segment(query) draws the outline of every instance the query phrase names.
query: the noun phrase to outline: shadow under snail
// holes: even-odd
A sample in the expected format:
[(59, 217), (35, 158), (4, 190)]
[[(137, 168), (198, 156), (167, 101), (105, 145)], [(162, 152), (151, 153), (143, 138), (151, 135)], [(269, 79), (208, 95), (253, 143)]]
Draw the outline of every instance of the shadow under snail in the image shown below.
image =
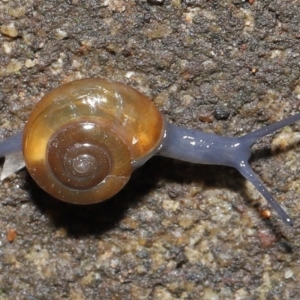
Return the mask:
[(241, 137), (225, 137), (190, 129), (182, 128), (168, 123), (150, 99), (127, 85), (106, 79), (82, 79), (65, 84), (49, 92), (37, 103), (29, 118), (24, 130), (9, 138), (0, 142), (0, 157), (8, 157), (22, 150), (26, 166), (29, 172), (38, 185), (54, 197), (70, 203), (81, 204), (89, 204), (103, 201), (113, 196), (121, 190), (129, 179), (132, 172), (143, 164), (154, 155), (159, 155), (193, 163), (224, 165), (236, 168), (246, 179), (250, 181), (269, 203), (286, 224), (292, 225), (293, 221), (285, 212), (253, 171), (248, 163), (251, 153), (250, 147), (259, 139), (283, 127), (300, 120), (300, 112), (285, 119), (252, 132)]

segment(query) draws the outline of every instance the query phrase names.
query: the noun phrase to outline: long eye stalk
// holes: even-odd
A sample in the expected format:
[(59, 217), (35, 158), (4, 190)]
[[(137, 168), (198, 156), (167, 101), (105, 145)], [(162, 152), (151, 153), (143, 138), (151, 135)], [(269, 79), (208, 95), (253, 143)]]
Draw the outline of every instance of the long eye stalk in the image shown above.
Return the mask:
[(249, 181), (254, 185), (256, 189), (260, 192), (272, 207), (283, 221), (288, 225), (292, 226), (293, 222), (289, 215), (287, 214), (267, 189), (265, 186), (253, 171), (248, 163), (244, 163), (246, 164), (240, 166), (240, 168), (238, 168), (239, 172)]
[[(248, 163), (246, 163), (245, 166), (240, 166), (238, 169), (242, 175), (252, 183), (256, 188), (265, 198), (281, 218), (286, 224), (292, 226), (293, 222), (292, 220), (268, 191), (264, 185), (253, 171)], [(280, 129), (284, 127), (292, 124), (300, 120), (300, 112), (294, 115), (277, 122), (264, 127), (254, 131), (240, 138), (244, 144), (250, 147), (259, 139)]]

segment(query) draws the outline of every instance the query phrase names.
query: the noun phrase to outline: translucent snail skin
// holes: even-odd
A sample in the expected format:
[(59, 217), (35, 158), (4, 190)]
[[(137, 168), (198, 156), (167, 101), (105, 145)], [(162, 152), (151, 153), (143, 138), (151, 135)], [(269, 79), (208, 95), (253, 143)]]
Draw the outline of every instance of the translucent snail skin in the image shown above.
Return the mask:
[(225, 137), (190, 129), (182, 128), (168, 123), (150, 99), (127, 85), (106, 79), (82, 79), (65, 84), (51, 91), (40, 100), (32, 112), (23, 131), (7, 139), (0, 142), (0, 157), (7, 156), (22, 150), (26, 166), (33, 179), (48, 193), (54, 197), (67, 202), (84, 205), (103, 201), (110, 198), (120, 191), (130, 178), (132, 172), (153, 156), (158, 155), (193, 163), (224, 165), (234, 167), (248, 180), (256, 187), (286, 224), (293, 225), (292, 220), (268, 191), (264, 185), (253, 171), (248, 162), (251, 155), (250, 147), (259, 139), (284, 127), (300, 120), (300, 112), (285, 119), (252, 132), (241, 137)]

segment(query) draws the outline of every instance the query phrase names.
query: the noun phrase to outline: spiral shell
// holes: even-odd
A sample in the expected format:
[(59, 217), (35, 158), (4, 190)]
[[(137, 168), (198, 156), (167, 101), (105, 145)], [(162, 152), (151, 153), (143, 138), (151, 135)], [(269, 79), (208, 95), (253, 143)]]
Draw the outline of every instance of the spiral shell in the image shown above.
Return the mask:
[(153, 103), (148, 98), (132, 88), (121, 83), (102, 79), (84, 79), (71, 82), (59, 87), (45, 95), (37, 104), (30, 116), (24, 130), (23, 143), (23, 152), (27, 168), (34, 180), (47, 192), (53, 196), (64, 201), (79, 204), (88, 204), (103, 201), (111, 197), (121, 190), (128, 181), (133, 170), (155, 154), (161, 145), (164, 134), (164, 119)]

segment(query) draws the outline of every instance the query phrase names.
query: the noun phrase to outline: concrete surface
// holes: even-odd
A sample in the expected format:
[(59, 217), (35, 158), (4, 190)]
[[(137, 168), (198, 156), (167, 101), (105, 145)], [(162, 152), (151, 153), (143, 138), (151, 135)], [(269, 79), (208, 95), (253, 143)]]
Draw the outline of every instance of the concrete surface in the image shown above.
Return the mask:
[[(194, 165), (158, 157), (152, 159), (134, 173), (131, 180), (124, 190), (111, 200), (91, 207), (76, 207), (53, 199), (37, 187), (25, 170), (4, 181), (0, 188), (0, 299), (140, 299), (300, 299), (300, 177), (300, 152), (296, 142), (300, 127), (299, 123), (274, 136), (264, 139), (254, 147), (256, 151), (252, 165), (273, 194), (295, 220), (295, 226), (289, 229), (274, 215), (265, 219), (269, 212), (265, 200), (234, 170), (226, 167)], [(142, 0), (83, 1), (79, 0), (60, 1), (2, 0), (0, 4), (0, 138), (4, 139), (23, 127), (34, 104), (48, 91), (61, 84), (78, 78), (105, 77), (121, 81), (150, 96), (169, 121), (179, 125), (228, 136), (239, 136), (299, 111), (300, 87), (300, 1), (268, 0), (231, 1), (171, 0), (149, 2)]]

